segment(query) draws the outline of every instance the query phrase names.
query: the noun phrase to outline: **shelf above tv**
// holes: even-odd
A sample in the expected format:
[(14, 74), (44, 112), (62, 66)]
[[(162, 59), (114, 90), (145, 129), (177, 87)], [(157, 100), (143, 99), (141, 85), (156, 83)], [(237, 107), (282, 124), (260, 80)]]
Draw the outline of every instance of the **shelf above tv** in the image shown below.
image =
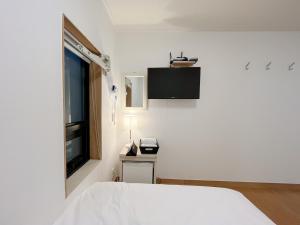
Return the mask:
[(192, 61), (179, 61), (175, 62), (174, 61), (171, 65), (170, 63), (170, 67), (174, 68), (189, 67), (193, 66), (196, 62)]

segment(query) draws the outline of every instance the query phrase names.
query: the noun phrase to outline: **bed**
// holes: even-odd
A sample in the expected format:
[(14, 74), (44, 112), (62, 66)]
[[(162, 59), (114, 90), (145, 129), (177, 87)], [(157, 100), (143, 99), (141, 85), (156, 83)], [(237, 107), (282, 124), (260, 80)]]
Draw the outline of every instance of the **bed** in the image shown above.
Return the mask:
[(56, 221), (54, 225), (273, 225), (275, 224), (240, 193), (231, 189), (208, 187), (171, 185), (134, 184), (106, 182), (101, 182), (93, 185), (73, 201), (60, 218)]

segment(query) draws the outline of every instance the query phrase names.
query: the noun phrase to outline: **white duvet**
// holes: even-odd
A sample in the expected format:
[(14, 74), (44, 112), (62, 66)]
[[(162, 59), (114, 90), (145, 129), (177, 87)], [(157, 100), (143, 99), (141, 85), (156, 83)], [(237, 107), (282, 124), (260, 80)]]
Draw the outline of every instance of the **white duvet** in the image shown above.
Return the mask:
[(118, 183), (111, 183), (97, 183), (92, 186), (77, 198), (67, 209), (54, 225), (274, 225), (274, 223), (268, 218), (240, 193), (229, 189), (208, 187), (167, 185), (136, 184)]

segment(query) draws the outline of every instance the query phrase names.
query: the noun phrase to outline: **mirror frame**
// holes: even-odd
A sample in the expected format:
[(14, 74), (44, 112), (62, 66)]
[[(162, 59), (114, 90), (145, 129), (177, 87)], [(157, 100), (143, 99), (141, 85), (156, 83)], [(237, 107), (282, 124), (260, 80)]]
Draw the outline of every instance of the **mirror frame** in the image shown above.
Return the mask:
[[(131, 72), (133, 73), (125, 73), (122, 77), (122, 105), (125, 111), (131, 111), (146, 110), (147, 108), (147, 77), (145, 73)], [(143, 78), (143, 106), (141, 107), (126, 107), (126, 97), (125, 78), (127, 77), (139, 77)]]

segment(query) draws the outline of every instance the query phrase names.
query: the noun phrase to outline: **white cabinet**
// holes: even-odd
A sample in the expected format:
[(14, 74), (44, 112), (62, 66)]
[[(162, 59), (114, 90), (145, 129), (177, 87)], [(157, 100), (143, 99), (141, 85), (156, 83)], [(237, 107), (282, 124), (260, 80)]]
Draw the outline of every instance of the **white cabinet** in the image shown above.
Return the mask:
[(131, 183), (156, 183), (156, 165), (157, 155), (141, 154), (139, 149), (137, 155), (138, 156), (126, 156), (127, 150), (125, 146), (120, 153), (121, 169), (121, 181)]
[(122, 165), (123, 167), (123, 180), (124, 182), (133, 183), (153, 183), (154, 179), (154, 163), (152, 162), (147, 162), (127, 161), (123, 161)]

